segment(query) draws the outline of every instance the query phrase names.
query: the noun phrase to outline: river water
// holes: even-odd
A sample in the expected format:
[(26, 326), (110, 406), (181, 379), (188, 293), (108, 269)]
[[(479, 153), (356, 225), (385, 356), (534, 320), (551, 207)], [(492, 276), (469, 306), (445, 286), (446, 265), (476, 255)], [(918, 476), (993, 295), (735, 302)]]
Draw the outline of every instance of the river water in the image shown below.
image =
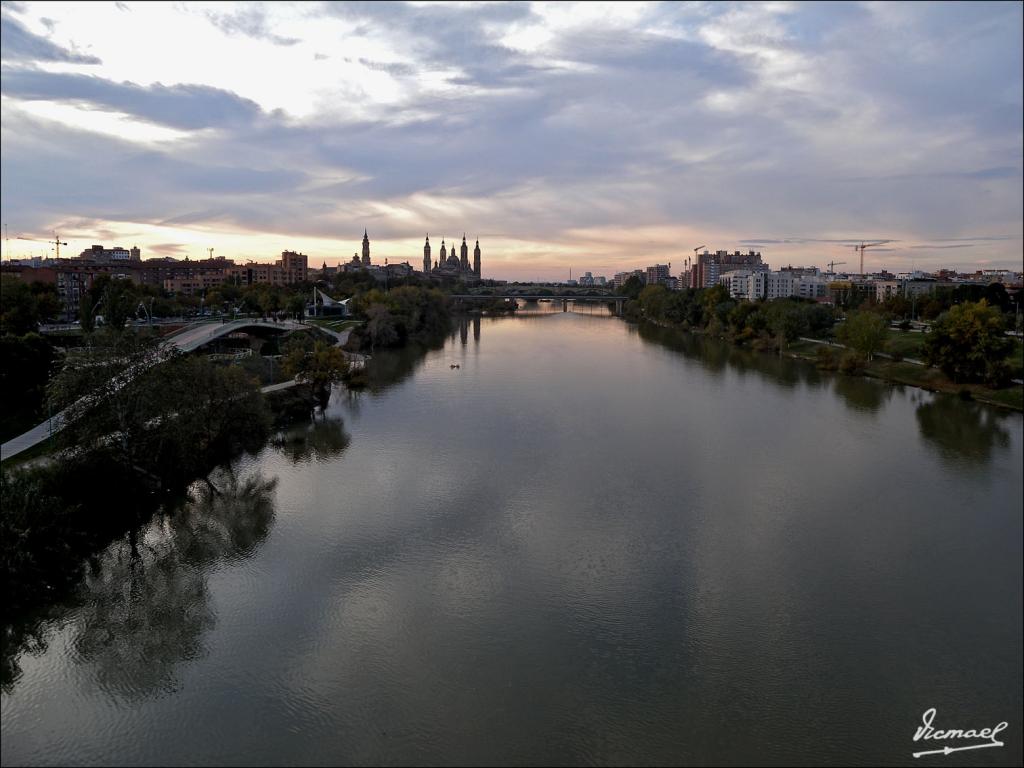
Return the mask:
[(563, 313), (542, 304), (533, 316), (466, 321), (438, 347), (377, 355), (371, 366), (373, 387), (357, 396), (336, 392), (325, 418), (214, 475), (220, 497), (197, 485), (194, 501), (110, 547), (92, 563), (76, 597), (56, 617), (7, 642), (2, 710), (3, 764), (643, 763), (906, 764), (937, 743), (912, 740), (925, 710), (934, 707), (939, 728), (985, 728), (1007, 721), (1000, 747), (927, 758), (948, 765), (1021, 763), (1022, 692), (1022, 416), (869, 380), (819, 374), (810, 366), (655, 329), (639, 329), (595, 309)]

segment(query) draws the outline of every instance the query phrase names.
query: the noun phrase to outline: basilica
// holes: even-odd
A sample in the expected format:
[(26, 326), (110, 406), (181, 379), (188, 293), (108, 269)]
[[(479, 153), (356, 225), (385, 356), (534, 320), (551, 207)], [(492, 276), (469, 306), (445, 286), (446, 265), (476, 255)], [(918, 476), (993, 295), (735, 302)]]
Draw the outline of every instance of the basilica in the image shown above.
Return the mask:
[[(471, 266), (469, 259), (468, 245), (464, 234), (461, 246), (461, 256), (456, 250), (456, 246), (453, 242), (449, 251), (443, 239), (441, 245), (439, 259), (433, 262), (431, 258), (431, 247), (428, 235), (423, 250), (423, 274), (429, 277), (440, 278), (451, 278), (464, 281), (473, 281), (481, 279), (481, 251), (478, 239), (473, 252), (473, 261)], [(395, 272), (404, 267), (405, 275), (413, 270), (408, 263), (387, 265), (387, 259), (384, 267), (375, 266), (371, 263), (369, 233), (364, 229), (361, 257), (359, 253), (354, 254), (352, 260), (338, 268), (342, 272), (362, 271)]]
[(464, 233), (461, 248), (461, 254), (457, 254), (455, 243), (451, 244), (450, 252), (446, 248), (445, 242), (442, 238), (439, 260), (431, 262), (431, 248), (428, 234), (423, 251), (423, 273), (433, 277), (477, 280), (481, 279), (481, 251), (478, 239), (473, 252), (473, 262), (471, 267), (468, 256), (468, 247)]

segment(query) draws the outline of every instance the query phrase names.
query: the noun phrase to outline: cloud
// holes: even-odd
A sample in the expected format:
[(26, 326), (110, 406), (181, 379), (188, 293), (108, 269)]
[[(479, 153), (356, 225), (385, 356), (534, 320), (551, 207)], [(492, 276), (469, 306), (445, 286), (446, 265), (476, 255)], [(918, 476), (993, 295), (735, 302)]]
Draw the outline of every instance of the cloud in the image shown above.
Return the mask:
[(256, 103), (230, 92), (202, 85), (183, 85), (165, 86), (158, 83), (147, 87), (128, 82), (116, 83), (94, 76), (45, 72), (38, 70), (4, 68), (1, 88), (5, 95), (24, 100), (62, 101), (86, 105), (92, 108), (107, 108), (133, 115), (155, 123), (183, 129), (199, 129), (254, 121), (262, 115)]
[(229, 35), (240, 34), (253, 38), (266, 40), (276, 45), (285, 46), (293, 46), (301, 41), (297, 38), (279, 36), (271, 31), (269, 27), (266, 13), (260, 4), (248, 4), (242, 8), (232, 13), (221, 13), (210, 11), (204, 11), (207, 18), (217, 27)]
[[(679, 262), (696, 242), (715, 249), (756, 244), (780, 259), (835, 255), (858, 242), (885, 239), (924, 252), (924, 243), (965, 242), (971, 247), (939, 249), (967, 260), (1015, 254), (1022, 226), (1019, 36), (1020, 6), (906, 7), (897, 14), (873, 6), (804, 4), (567, 6), (526, 4), (426, 5), (341, 3), (323, 6), (275, 7), (271, 20), (259, 5), (211, 11), (228, 38), (208, 72), (189, 70), (199, 83), (132, 74), (128, 83), (106, 64), (93, 76), (18, 67), (3, 70), (4, 118), (4, 184), (17, 183), (26, 194), (3, 204), (45, 227), (47, 215), (64, 218), (83, 213), (157, 225), (344, 239), (367, 223), (382, 241), (472, 230), (506, 233), (511, 271), (518, 259), (560, 267), (573, 254), (625, 267), (647, 259)], [(182, 131), (172, 147), (109, 139), (19, 116), (18, 105), (38, 99), (120, 114)], [(263, 71), (248, 81), (238, 74), (258, 62), (285, 74), (299, 111), (279, 112)], [(57, 192), (30, 183), (59, 162), (79, 164)], [(144, 5), (133, 8), (130, 23), (136, 35), (157, 34)], [(82, 37), (101, 53), (118, 38)], [(215, 37), (204, 16), (178, 9)], [(1001, 232), (1006, 236), (968, 237), (976, 232)], [(142, 180), (118, 190), (120, 179)], [(67, 21), (47, 8), (64, 31)]]
[(149, 245), (146, 248), (148, 258), (150, 254), (163, 257), (168, 256), (174, 257), (188, 252), (189, 248), (185, 244), (175, 243), (158, 243)]
[(59, 62), (83, 64), (100, 64), (101, 60), (95, 56), (83, 54), (61, 47), (46, 39), (30, 32), (17, 20), (12, 17), (5, 6), (4, 11), (0, 13), (0, 57), (3, 61), (18, 62)]

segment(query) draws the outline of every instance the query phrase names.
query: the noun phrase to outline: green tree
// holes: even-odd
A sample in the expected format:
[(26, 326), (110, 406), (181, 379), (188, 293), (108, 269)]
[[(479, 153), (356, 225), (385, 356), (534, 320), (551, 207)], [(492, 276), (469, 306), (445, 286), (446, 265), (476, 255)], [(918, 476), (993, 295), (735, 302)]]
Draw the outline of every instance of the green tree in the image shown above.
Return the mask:
[(0, 331), (20, 336), (27, 333), (36, 331), (41, 318), (37, 299), (29, 285), (18, 280), (12, 279), (5, 279), (0, 284)]
[(768, 302), (764, 310), (768, 326), (775, 337), (779, 342), (780, 354), (786, 342), (791, 343), (809, 331), (809, 324), (806, 309), (807, 305), (799, 301), (788, 299), (779, 299)]
[(394, 319), (384, 304), (373, 304), (367, 309), (366, 313), (368, 320), (366, 327), (371, 343), (371, 352), (377, 345), (386, 346), (397, 340), (398, 336), (395, 326)]
[(620, 290), (620, 294), (625, 296), (632, 300), (636, 300), (639, 296), (644, 287), (644, 282), (638, 275), (630, 275), (624, 282)]
[(838, 328), (836, 333), (838, 340), (869, 360), (876, 354), (884, 350), (888, 337), (888, 319), (874, 311), (848, 312), (846, 321)]
[(966, 302), (954, 306), (934, 323), (925, 340), (923, 351), (925, 362), (939, 369), (953, 381), (957, 383), (984, 381), (992, 386), (1003, 385), (1008, 377), (1007, 359), (1013, 348), (1013, 343), (1004, 333), (1005, 325), (1003, 316), (997, 309), (989, 305), (985, 298), (977, 302)]
[(294, 294), (288, 299), (286, 309), (293, 317), (300, 322), (304, 321), (306, 303), (304, 297), (299, 294)]
[(68, 355), (60, 372), (51, 380), (49, 392), (54, 412), (67, 407), (66, 427), (60, 434), (61, 445), (110, 459), (114, 464), (160, 477), (164, 482), (181, 482), (230, 454), (235, 448), (252, 446), (265, 436), (269, 427), (269, 412), (257, 382), (238, 368), (217, 365), (205, 359), (181, 354), (147, 333), (121, 333), (108, 329), (95, 333), (90, 346)]
[(322, 407), (326, 407), (332, 384), (341, 380), (348, 370), (348, 362), (341, 350), (322, 341), (316, 341), (308, 352), (298, 345), (291, 346), (283, 362), (285, 372), (299, 381), (311, 385)]

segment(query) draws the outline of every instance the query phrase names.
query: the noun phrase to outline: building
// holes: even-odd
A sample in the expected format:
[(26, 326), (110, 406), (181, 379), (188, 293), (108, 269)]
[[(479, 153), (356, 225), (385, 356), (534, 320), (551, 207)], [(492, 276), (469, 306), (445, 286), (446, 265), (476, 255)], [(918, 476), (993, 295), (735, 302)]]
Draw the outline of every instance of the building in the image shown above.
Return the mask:
[[(481, 251), (478, 239), (476, 243), (473, 255), (473, 262), (471, 267), (468, 255), (468, 245), (464, 233), (459, 254), (456, 253), (456, 248), (454, 243), (448, 251), (443, 238), (440, 250), (439, 258), (432, 267), (424, 271), (429, 277), (468, 280), (479, 280), (481, 276)], [(424, 246), (424, 268), (428, 267), (430, 253), (428, 236)]]
[(875, 300), (880, 303), (895, 296), (904, 296), (911, 299), (926, 295), (930, 295), (941, 283), (934, 280), (914, 279), (899, 279), (893, 280), (875, 281)]
[(192, 277), (180, 277), (164, 279), (163, 289), (172, 294), (189, 296), (204, 295), (207, 290), (223, 285), (227, 279), (223, 270), (215, 272), (202, 272)]
[(719, 283), (725, 287), (732, 298), (751, 300), (770, 300), (793, 296), (819, 300), (827, 298), (829, 283), (825, 278), (817, 275), (802, 275), (792, 271), (782, 270), (775, 272), (744, 270), (732, 270), (720, 276)]
[(272, 264), (249, 261), (248, 263), (238, 266), (232, 265), (224, 270), (224, 275), (237, 285), (245, 286), (254, 285), (265, 285), (280, 286), (308, 281), (308, 257), (304, 254), (291, 251), (284, 251), (281, 258)]
[(671, 276), (671, 265), (656, 264), (656, 265), (647, 267), (645, 280), (647, 285), (657, 285), (666, 283)]
[(285, 273), (284, 277), (285, 283), (290, 284), (301, 282), (307, 282), (309, 274), (308, 265), (308, 257), (304, 254), (291, 251), (283, 251), (281, 260), (275, 263), (283, 269)]
[(621, 289), (625, 283), (629, 278), (635, 276), (639, 278), (642, 284), (646, 284), (646, 279), (647, 275), (646, 271), (637, 269), (632, 271), (616, 273), (613, 278), (613, 285), (615, 289)]
[(722, 250), (711, 253), (706, 250), (696, 256), (696, 260), (691, 266), (687, 281), (690, 288), (708, 288), (718, 284), (720, 276), (731, 271), (743, 269), (753, 272), (762, 271), (768, 271), (769, 267), (763, 263), (761, 253), (750, 250), (745, 253), (738, 251), (730, 252)]
[(86, 259), (100, 262), (111, 261), (130, 261), (137, 262), (141, 261), (141, 250), (137, 247), (133, 247), (128, 249), (118, 246), (111, 248), (106, 248), (102, 245), (94, 245), (79, 254), (78, 259)]

